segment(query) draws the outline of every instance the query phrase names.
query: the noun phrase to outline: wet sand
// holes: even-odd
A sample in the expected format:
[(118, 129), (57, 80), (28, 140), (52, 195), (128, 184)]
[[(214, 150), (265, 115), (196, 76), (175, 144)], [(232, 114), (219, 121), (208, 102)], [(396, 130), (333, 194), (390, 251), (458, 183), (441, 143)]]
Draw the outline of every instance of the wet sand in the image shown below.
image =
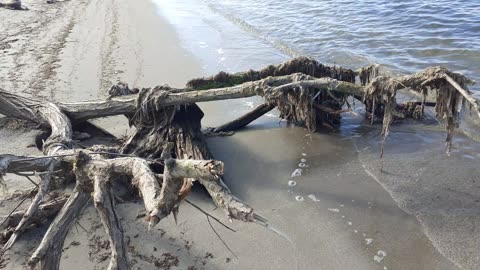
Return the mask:
[[(215, 157), (226, 164), (226, 181), (236, 195), (250, 204), (288, 237), (290, 241), (257, 225), (235, 222), (231, 225), (239, 232), (232, 233), (217, 225), (212, 224), (236, 254), (237, 259), (225, 249), (210, 228), (205, 216), (186, 203), (181, 206), (178, 227), (170, 217), (160, 223), (153, 232), (147, 232), (141, 202), (130, 202), (119, 205), (123, 225), (131, 247), (131, 257), (135, 269), (277, 269), (457, 269), (475, 269), (478, 264), (479, 194), (477, 163), (480, 146), (464, 138), (455, 139), (456, 150), (448, 160), (443, 153), (443, 132), (404, 126), (395, 127), (389, 140), (382, 173), (379, 169), (378, 150), (378, 128), (366, 127), (359, 118), (345, 115), (343, 129), (340, 134), (319, 133), (311, 134), (303, 128), (287, 126), (272, 113), (231, 137), (211, 138), (207, 141)], [(2, 24), (1, 44), (16, 39), (1, 55), (0, 86), (6, 89), (59, 101), (70, 101), (104, 97), (110, 85), (120, 80), (135, 86), (151, 86), (165, 83), (181, 87), (190, 78), (205, 75), (204, 63), (189, 51), (183, 49), (173, 26), (156, 14), (157, 7), (147, 0), (129, 1), (85, 1), (60, 2), (53, 5), (23, 1), (31, 9), (27, 12), (5, 11), (0, 12)], [(105, 245), (106, 237), (94, 208), (90, 205), (66, 238), (61, 269), (102, 269), (107, 265), (109, 250)], [(206, 115), (202, 125), (211, 126), (221, 124), (249, 110), (245, 104), (257, 104), (259, 99), (225, 101), (200, 104)], [(4, 127), (0, 131), (0, 153), (41, 154), (26, 146), (33, 142), (34, 132)], [(5, 269), (20, 269), (46, 228), (38, 228), (25, 235), (8, 255)], [(129, 132), (126, 120), (121, 116), (94, 121), (119, 137)], [(197, 188), (190, 199), (227, 223), (220, 209), (215, 209), (205, 192)], [(8, 175), (6, 179), (11, 191), (29, 186), (27, 181)], [(5, 215), (15, 206), (15, 202), (2, 202), (0, 212)], [(221, 70), (224, 66), (210, 64), (209, 73)], [(244, 60), (242, 69), (256, 68)]]

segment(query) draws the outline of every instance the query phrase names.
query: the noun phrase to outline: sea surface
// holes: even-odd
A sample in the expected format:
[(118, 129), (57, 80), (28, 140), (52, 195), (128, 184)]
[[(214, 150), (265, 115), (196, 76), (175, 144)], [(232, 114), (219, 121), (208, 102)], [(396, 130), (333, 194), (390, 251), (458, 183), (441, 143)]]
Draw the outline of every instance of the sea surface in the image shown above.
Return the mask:
[[(352, 68), (358, 68), (371, 63), (378, 63), (386, 65), (396, 71), (403, 73), (411, 73), (432, 65), (443, 65), (453, 70), (460, 72), (477, 81), (480, 79), (480, 0), (409, 0), (399, 1), (381, 0), (357, 1), (335, 0), (298, 0), (294, 1), (278, 0), (205, 0), (200, 2), (207, 8), (232, 22), (260, 40), (269, 43), (280, 52), (291, 57), (302, 55), (312, 56), (325, 63), (336, 64)], [(471, 89), (480, 89), (478, 86)], [(211, 23), (215, 23), (213, 17)]]

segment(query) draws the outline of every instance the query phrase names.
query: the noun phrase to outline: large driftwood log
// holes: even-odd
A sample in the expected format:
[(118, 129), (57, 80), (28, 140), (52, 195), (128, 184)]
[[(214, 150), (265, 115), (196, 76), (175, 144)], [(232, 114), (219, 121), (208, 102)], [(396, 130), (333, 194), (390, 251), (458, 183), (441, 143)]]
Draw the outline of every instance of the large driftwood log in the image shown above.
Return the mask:
[[(46, 126), (51, 130), (43, 145), (44, 157), (22, 157), (11, 155), (0, 155), (0, 173), (34, 171), (43, 172), (38, 192), (28, 210), (9, 215), (5, 235), (11, 237), (5, 246), (7, 250), (30, 224), (37, 222), (52, 177), (57, 170), (74, 171), (76, 180), (76, 187), (59, 211), (37, 249), (29, 260), (29, 264), (40, 269), (58, 269), (64, 240), (68, 231), (92, 196), (111, 243), (112, 253), (109, 269), (130, 269), (129, 261), (120, 223), (113, 198), (111, 186), (117, 184), (119, 177), (127, 177), (141, 194), (148, 214), (149, 226), (153, 226), (170, 213), (177, 215), (179, 203), (185, 196), (194, 181), (200, 182), (211, 196), (216, 205), (224, 209), (228, 217), (266, 225), (267, 221), (246, 204), (234, 196), (222, 179), (223, 163), (211, 159), (200, 124), (204, 113), (193, 103), (258, 95), (264, 97), (266, 102), (254, 111), (218, 128), (219, 131), (233, 130), (243, 127), (274, 107), (278, 108), (282, 117), (292, 122), (303, 125), (314, 131), (322, 124), (338, 125), (343, 104), (348, 96), (352, 96), (363, 101), (373, 114), (382, 113), (383, 119), (382, 135), (387, 136), (392, 117), (403, 117), (401, 109), (418, 115), (418, 110), (396, 103), (396, 92), (401, 89), (408, 88), (424, 97), (432, 91), (436, 93), (435, 107), (437, 118), (447, 120), (447, 147), (451, 146), (453, 131), (459, 120), (459, 113), (464, 103), (468, 104), (471, 111), (480, 117), (479, 101), (473, 98), (467, 87), (472, 82), (460, 74), (451, 72), (444, 68), (434, 67), (412, 75), (395, 78), (378, 76), (378, 66), (370, 66), (357, 72), (337, 67), (327, 67), (309, 58), (300, 58), (275, 66), (270, 66), (262, 70), (231, 74), (220, 73), (212, 77), (192, 80), (185, 89), (173, 89), (167, 86), (140, 89), (130, 89), (123, 84), (112, 87), (110, 98), (103, 100), (55, 104), (20, 96), (0, 89), (0, 114), (29, 121)], [(71, 149), (72, 135), (71, 122), (79, 123), (89, 119), (114, 115), (125, 114), (136, 128), (134, 134), (119, 147), (97, 146), (77, 152)], [(354, 83), (356, 74), (360, 76), (361, 86)], [(423, 114), (424, 98), (419, 104)]]
[[(434, 67), (412, 75), (395, 78), (378, 77), (364, 86), (328, 78), (316, 78), (299, 74), (294, 74), (276, 77), (271, 77), (257, 81), (244, 83), (236, 86), (215, 89), (191, 91), (191, 89), (174, 89), (167, 91), (156, 91), (158, 95), (151, 97), (158, 101), (156, 106), (168, 106), (225, 99), (242, 98), (257, 95), (263, 96), (272, 102), (276, 102), (280, 109), (283, 107), (285, 117), (290, 114), (292, 103), (302, 103), (298, 98), (304, 96), (307, 88), (310, 98), (316, 97), (319, 92), (332, 92), (344, 96), (353, 96), (362, 100), (373, 100), (380, 104), (385, 104), (389, 94), (394, 97), (398, 89), (409, 88), (419, 93), (426, 94), (428, 90), (437, 92), (437, 113), (439, 118), (445, 118), (454, 111), (452, 103), (447, 104), (441, 101), (449, 100), (447, 92), (457, 93), (467, 101), (472, 112), (480, 116), (479, 101), (474, 98), (467, 89), (467, 85), (473, 83), (462, 75), (450, 72), (444, 68)], [(58, 104), (66, 114), (76, 121), (80, 121), (92, 118), (109, 116), (119, 114), (135, 114), (139, 95), (128, 95), (126, 96), (116, 97), (103, 101), (93, 101), (74, 103), (64, 103)], [(447, 76), (457, 83), (461, 91), (450, 91), (451, 85)], [(288, 102), (284, 101), (296, 96), (297, 98)], [(310, 100), (304, 101), (311, 104)], [(288, 92), (294, 94), (289, 96)], [(338, 111), (337, 107), (334, 111)]]

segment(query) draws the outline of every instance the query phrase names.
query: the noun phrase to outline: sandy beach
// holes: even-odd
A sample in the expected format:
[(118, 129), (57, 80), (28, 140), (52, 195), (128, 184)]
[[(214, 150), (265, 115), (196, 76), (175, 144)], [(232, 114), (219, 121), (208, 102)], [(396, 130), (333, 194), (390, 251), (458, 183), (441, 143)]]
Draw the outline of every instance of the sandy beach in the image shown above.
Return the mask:
[[(133, 269), (381, 269), (477, 269), (480, 264), (480, 185), (478, 161), (480, 157), (480, 144), (460, 135), (455, 139), (456, 148), (450, 158), (444, 155), (444, 132), (439, 126), (404, 124), (393, 127), (383, 164), (378, 160), (380, 127), (364, 127), (361, 117), (350, 114), (344, 116), (341, 133), (310, 133), (304, 128), (288, 126), (272, 113), (259, 119), (247, 128), (231, 137), (217, 137), (208, 139), (209, 146), (215, 158), (226, 163), (225, 180), (234, 194), (252, 206), (289, 239), (257, 225), (235, 221), (231, 224), (238, 232), (233, 233), (214, 223), (215, 228), (236, 255), (226, 249), (209, 226), (205, 215), (186, 203), (181, 204), (178, 225), (170, 215), (149, 233), (144, 217), (145, 211), (139, 198), (120, 204), (119, 209), (129, 248)], [(78, 101), (105, 97), (111, 85), (121, 81), (138, 88), (166, 84), (181, 88), (190, 78), (201, 77), (225, 69), (221, 64), (205, 66), (202, 57), (182, 46), (182, 37), (174, 23), (159, 14), (159, 7), (149, 0), (94, 0), (60, 1), (50, 4), (40, 1), (22, 1), (29, 11), (0, 10), (0, 88), (52, 101)], [(109, 260), (108, 240), (94, 207), (89, 205), (66, 239), (60, 269), (105, 269)], [(38, 130), (16, 125), (10, 121), (0, 118), (0, 152), (21, 155), (42, 155), (36, 148), (30, 147)], [(222, 124), (250, 110), (249, 104), (259, 104), (261, 100), (253, 98), (246, 100), (231, 100), (198, 104), (206, 114), (202, 122), (205, 127)], [(37, 245), (48, 225), (28, 231), (4, 257), (0, 264), (1, 269), (23, 269), (26, 261)], [(22, 177), (8, 174), (5, 178), (8, 189), (2, 196), (0, 214), (5, 217), (17, 204), (17, 200), (4, 200), (17, 190), (31, 189), (31, 184)], [(91, 121), (119, 138), (130, 132), (126, 117), (119, 116)], [(214, 205), (204, 190), (195, 187), (189, 199), (227, 224), (227, 218)], [(262, 59), (261, 52), (269, 48), (258, 48), (258, 56), (253, 54), (241, 60), (236, 68), (245, 70), (265, 65), (259, 60), (253, 64), (248, 59)], [(94, 144), (101, 138), (83, 143)], [(301, 175), (291, 176), (301, 168)]]

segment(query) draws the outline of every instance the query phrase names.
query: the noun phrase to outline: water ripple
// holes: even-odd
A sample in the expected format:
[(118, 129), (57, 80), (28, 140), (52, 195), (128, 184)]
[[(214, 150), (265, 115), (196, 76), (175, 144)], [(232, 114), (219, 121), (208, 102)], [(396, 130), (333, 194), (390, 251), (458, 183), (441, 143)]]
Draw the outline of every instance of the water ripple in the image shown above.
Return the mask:
[(430, 65), (443, 64), (454, 70), (463, 71), (471, 78), (480, 81), (480, 11), (480, 1), (460, 0), (414, 0), (396, 1), (382, 0), (360, 1), (338, 0), (298, 0), (294, 1), (280, 0), (245, 0), (241, 1), (229, 0), (205, 0), (210, 7), (227, 18), (244, 27), (244, 29), (271, 43), (283, 52), (292, 55), (307, 54), (330, 64), (334, 63), (355, 68), (377, 61), (391, 66), (398, 71), (413, 72)]

